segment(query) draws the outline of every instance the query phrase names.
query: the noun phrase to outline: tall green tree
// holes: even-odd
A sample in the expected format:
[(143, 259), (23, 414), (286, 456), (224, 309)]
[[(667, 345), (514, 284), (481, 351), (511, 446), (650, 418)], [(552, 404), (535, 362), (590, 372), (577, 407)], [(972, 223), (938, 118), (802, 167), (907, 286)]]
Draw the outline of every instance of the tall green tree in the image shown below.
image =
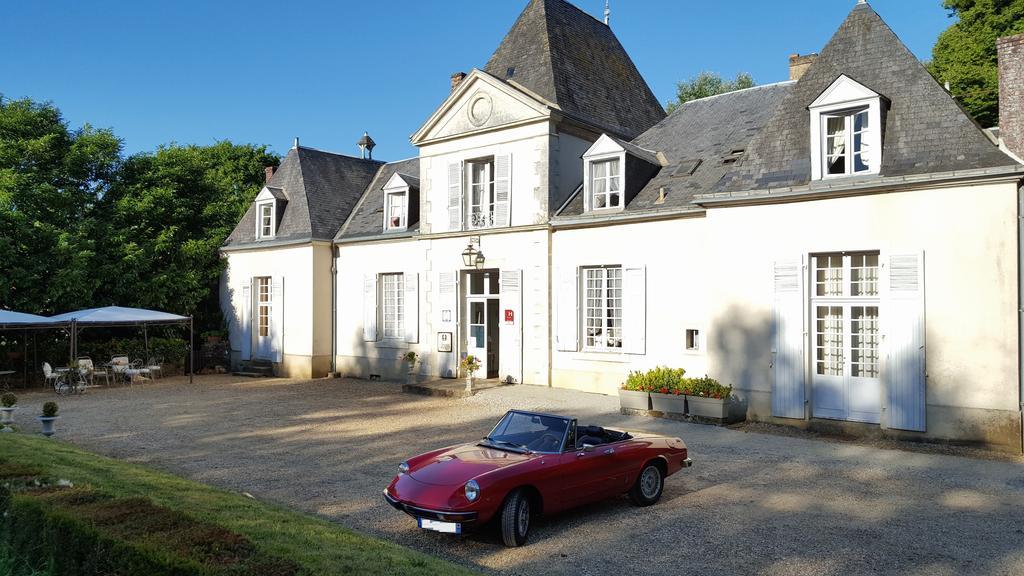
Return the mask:
[(97, 238), (88, 232), (97, 215), (98, 206), (120, 167), (121, 143), (110, 130), (96, 129), (88, 125), (72, 130), (55, 106), (49, 103), (37, 103), (28, 99), (8, 100), (0, 96), (0, 307), (43, 314), (57, 313), (90, 304), (101, 280), (95, 276)]
[(929, 68), (934, 77), (941, 83), (949, 82), (952, 93), (983, 127), (998, 126), (998, 72), (996, 42), (998, 38), (1024, 32), (1024, 0), (944, 0), (944, 6), (957, 21), (940, 35), (934, 47)]
[(690, 79), (677, 83), (677, 96), (675, 100), (668, 103), (666, 109), (669, 114), (675, 111), (678, 107), (687, 102), (698, 99), (748, 88), (755, 86), (755, 82), (749, 73), (739, 73), (734, 80), (724, 80), (720, 74), (705, 71)]
[(160, 147), (155, 153), (137, 154), (126, 159), (102, 204), (104, 212), (110, 216), (104, 221), (101, 274), (106, 280), (100, 293), (103, 299), (128, 305), (195, 314), (201, 329), (222, 329), (218, 287), (223, 265), (218, 250), (263, 185), (265, 167), (278, 164), (279, 158), (262, 146), (238, 145), (224, 141), (211, 146), (182, 146), (173, 144)]

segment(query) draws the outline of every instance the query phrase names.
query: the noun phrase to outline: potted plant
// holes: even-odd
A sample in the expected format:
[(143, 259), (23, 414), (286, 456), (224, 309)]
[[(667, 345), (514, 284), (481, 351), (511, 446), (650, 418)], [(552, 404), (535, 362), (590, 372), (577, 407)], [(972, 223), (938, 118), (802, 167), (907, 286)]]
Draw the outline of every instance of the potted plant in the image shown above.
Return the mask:
[(0, 395), (0, 432), (13, 432), (13, 428), (10, 427), (13, 423), (13, 412), (16, 408), (17, 398), (14, 394), (9, 392)]
[(723, 385), (711, 377), (688, 379), (686, 393), (688, 401), (690, 415), (725, 421), (730, 420), (730, 413), (733, 407), (732, 387)]
[(650, 388), (645, 374), (641, 372), (635, 372), (631, 371), (628, 375), (626, 381), (619, 390), (620, 409), (624, 409), (641, 410), (645, 411), (650, 410)]
[(54, 421), (59, 418), (58, 414), (58, 405), (54, 402), (50, 401), (43, 404), (42, 415), (38, 419), (42, 425), (42, 434), (48, 437), (52, 436), (54, 433)]
[(664, 367), (657, 367), (648, 372), (652, 410), (667, 413), (686, 414), (686, 398), (683, 389), (685, 370), (681, 368), (675, 369)]
[(472, 393), (474, 376), (476, 372), (480, 367), (480, 361), (475, 355), (468, 355), (460, 361), (460, 368), (465, 372), (466, 378), (466, 390), (468, 393)]
[(403, 360), (408, 364), (407, 371), (407, 384), (413, 384), (416, 382), (416, 366), (419, 361), (419, 357), (417, 353), (410, 351), (403, 356)]

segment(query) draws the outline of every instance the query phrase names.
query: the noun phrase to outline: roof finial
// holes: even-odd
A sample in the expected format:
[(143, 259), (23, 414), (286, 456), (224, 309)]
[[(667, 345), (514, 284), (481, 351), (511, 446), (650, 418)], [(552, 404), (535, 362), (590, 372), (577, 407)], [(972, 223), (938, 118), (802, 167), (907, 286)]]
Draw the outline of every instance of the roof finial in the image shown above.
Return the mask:
[(610, 6), (610, 0), (605, 0), (604, 18), (604, 22), (606, 26), (610, 26), (610, 13), (611, 15)]
[(299, 146), (299, 137), (296, 136), (294, 139), (293, 146), (294, 149), (297, 149)]
[(368, 155), (371, 161), (372, 159), (372, 151), (375, 146), (375, 143), (365, 130), (363, 135), (357, 144), (361, 151), (361, 158), (366, 160)]

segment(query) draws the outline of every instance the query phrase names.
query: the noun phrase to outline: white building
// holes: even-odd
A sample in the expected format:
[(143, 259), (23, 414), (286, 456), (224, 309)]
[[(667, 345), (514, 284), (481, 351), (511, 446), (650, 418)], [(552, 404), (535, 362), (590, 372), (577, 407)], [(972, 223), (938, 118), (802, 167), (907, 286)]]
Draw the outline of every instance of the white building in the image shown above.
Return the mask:
[[(1020, 257), (1018, 218), (1024, 168), (1019, 161), (1021, 87), (1024, 36), (1000, 43), (1004, 91), (1002, 143), (975, 125), (868, 5), (857, 5), (819, 56), (797, 58), (792, 81), (689, 102), (667, 118), (609, 27), (562, 0), (532, 0), (485, 67), (453, 78), (451, 95), (412, 137), (419, 157), (385, 165), (349, 158), (332, 163), (357, 175), (325, 193), (350, 200), (332, 207), (333, 245), (322, 236), (301, 234), (303, 257), (277, 237), (263, 238), (256, 220), (264, 202), (289, 201), (279, 216), (284, 233), (293, 193), (280, 174), (307, 149), (293, 150), (226, 246), (233, 345), (240, 359), (271, 355), (283, 374), (402, 378), (406, 351), (419, 353), (421, 377), (457, 377), (459, 357), (472, 353), (485, 360), (480, 375), (507, 381), (614, 394), (628, 372), (666, 364), (733, 385), (750, 419), (989, 444), (1008, 449), (1021, 448)], [(288, 288), (280, 312), (274, 269)], [(299, 302), (290, 302), (292, 284), (299, 286)]]

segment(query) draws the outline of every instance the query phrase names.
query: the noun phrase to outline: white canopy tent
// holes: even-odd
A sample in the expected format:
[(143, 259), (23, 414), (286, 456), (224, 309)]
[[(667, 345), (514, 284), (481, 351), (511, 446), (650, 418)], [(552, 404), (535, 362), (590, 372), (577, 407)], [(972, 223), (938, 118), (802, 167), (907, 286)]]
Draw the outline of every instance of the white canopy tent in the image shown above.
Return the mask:
[(70, 322), (59, 322), (47, 317), (5, 310), (0, 310), (0, 332), (5, 331), (21, 332), (23, 336), (23, 378), (24, 384), (28, 385), (28, 333), (32, 331), (50, 329), (70, 329)]
[(190, 382), (192, 382), (194, 373), (194, 362), (192, 346), (193, 338), (193, 318), (189, 316), (182, 316), (154, 310), (110, 306), (66, 313), (50, 317), (51, 326), (71, 324), (71, 346), (73, 358), (77, 356), (77, 339), (79, 330), (88, 327), (124, 327), (137, 326), (142, 328), (148, 356), (148, 339), (147, 326), (162, 325), (189, 324), (189, 338), (187, 347)]

